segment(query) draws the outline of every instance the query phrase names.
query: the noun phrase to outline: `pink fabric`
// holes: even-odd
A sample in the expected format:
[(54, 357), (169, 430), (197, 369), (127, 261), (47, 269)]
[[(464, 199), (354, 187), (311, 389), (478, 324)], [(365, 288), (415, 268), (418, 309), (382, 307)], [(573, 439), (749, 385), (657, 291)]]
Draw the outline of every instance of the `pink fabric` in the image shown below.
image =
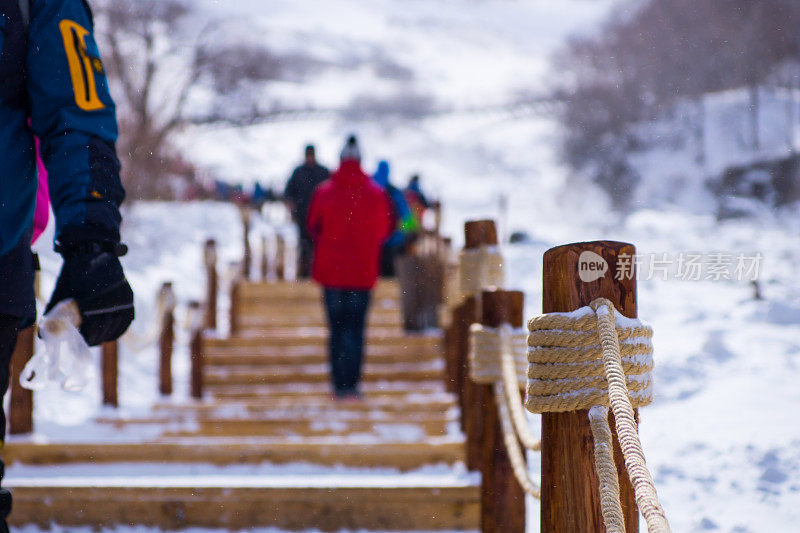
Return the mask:
[(40, 147), (40, 142), (38, 138), (35, 139), (36, 147), (36, 151), (38, 175), (38, 186), (34, 216), (32, 245), (38, 239), (45, 230), (47, 226), (49, 217), (49, 200), (48, 175), (41, 156)]

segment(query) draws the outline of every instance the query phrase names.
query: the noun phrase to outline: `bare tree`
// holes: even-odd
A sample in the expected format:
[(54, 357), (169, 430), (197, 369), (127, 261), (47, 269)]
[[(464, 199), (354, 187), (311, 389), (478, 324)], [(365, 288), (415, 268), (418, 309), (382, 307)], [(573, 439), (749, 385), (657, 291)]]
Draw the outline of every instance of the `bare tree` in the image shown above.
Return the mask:
[(635, 181), (627, 164), (628, 154), (644, 147), (637, 135), (631, 133), (635, 124), (665, 116), (679, 102), (698, 101), (699, 121), (703, 120), (702, 98), (705, 93), (737, 88), (749, 88), (751, 96), (751, 146), (759, 148), (759, 88), (778, 66), (788, 61), (797, 63), (800, 56), (800, 4), (795, 0), (649, 0), (639, 5), (635, 12), (613, 17), (598, 35), (571, 39), (555, 59), (560, 78), (557, 94), (564, 102), (560, 116), (565, 132), (563, 146), (564, 159), (576, 170), (590, 173), (598, 183), (604, 186), (618, 205), (623, 203)]
[(101, 40), (113, 93), (119, 109), (120, 135), (118, 146), (123, 165), (123, 181), (130, 195), (136, 198), (157, 198), (171, 195), (168, 180), (170, 172), (179, 165), (179, 157), (170, 142), (172, 134), (184, 124), (186, 105), (191, 92), (198, 82), (202, 73), (202, 47), (199, 37), (190, 34), (186, 22), (194, 12), (187, 0), (138, 0), (134, 2), (120, 2), (116, 0), (97, 0), (96, 5), (98, 39)]

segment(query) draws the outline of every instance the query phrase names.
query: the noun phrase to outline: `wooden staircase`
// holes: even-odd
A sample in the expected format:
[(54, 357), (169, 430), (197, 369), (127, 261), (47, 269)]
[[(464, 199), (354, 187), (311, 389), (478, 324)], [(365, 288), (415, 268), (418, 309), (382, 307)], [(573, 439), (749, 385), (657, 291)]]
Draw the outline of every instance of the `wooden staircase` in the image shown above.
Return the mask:
[(203, 337), (205, 400), (197, 402), (159, 403), (147, 414), (131, 418), (108, 416), (96, 421), (124, 435), (142, 435), (141, 439), (117, 438), (104, 442), (41, 442), (33, 438), (8, 444), (2, 454), (9, 467), (5, 483), (15, 495), (11, 524), (82, 526), (143, 525), (171, 529), (206, 527), (232, 530), (271, 527), (289, 530), (477, 530), (480, 498), (476, 479), (464, 471), (464, 438), (460, 430), (455, 396), (445, 391), (442, 340), (438, 334), (408, 335), (400, 329), (399, 290), (394, 282), (380, 282), (373, 295), (362, 388), (364, 401), (335, 402), (331, 398), (327, 364), (325, 323), (319, 289), (309, 283), (241, 283), (235, 292), (235, 334), (228, 338)]

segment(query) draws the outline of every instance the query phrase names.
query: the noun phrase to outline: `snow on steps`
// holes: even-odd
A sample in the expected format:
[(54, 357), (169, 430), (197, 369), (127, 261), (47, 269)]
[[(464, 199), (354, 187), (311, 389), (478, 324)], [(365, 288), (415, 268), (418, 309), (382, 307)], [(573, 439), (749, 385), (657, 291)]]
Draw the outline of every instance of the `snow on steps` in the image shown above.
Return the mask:
[(10, 525), (35, 524), (47, 529), (56, 515), (60, 526), (135, 524), (172, 530), (190, 526), (250, 530), (256, 525), (291, 530), (313, 528), (325, 531), (376, 529), (401, 531), (420, 530), (452, 530), (473, 529), (479, 521), (479, 488), (474, 478), (452, 479), (438, 475), (377, 475), (345, 476), (333, 475), (274, 476), (244, 476), (229, 475), (81, 477), (77, 476), (19, 478), (8, 482), (15, 499)]
[[(464, 468), (464, 438), (459, 428), (456, 398), (444, 389), (441, 332), (407, 335), (400, 328), (397, 284), (382, 282), (373, 304), (376, 325), (368, 331), (362, 402), (333, 402), (330, 397), (325, 348), (327, 333), (321, 322), (319, 290), (308, 283), (244, 284), (238, 290), (239, 303), (248, 311), (236, 335), (223, 340), (208, 332), (204, 337), (206, 400), (199, 402), (157, 404), (150, 414), (106, 416), (96, 422), (112, 430), (105, 442), (45, 442), (40, 439), (14, 439), (4, 451), (15, 496), (14, 523), (64, 526), (133, 524), (171, 529), (193, 526), (237, 529), (258, 526), (296, 529), (461, 530), (479, 526), (479, 493), (476, 479), (453, 481), (452, 475)], [(299, 464), (330, 468), (358, 468), (374, 472), (356, 480), (349, 476), (346, 484), (334, 477), (256, 475), (224, 476), (174, 475), (173, 469), (182, 465), (206, 468), (291, 468)], [(422, 479), (404, 473), (439, 465), (446, 473)], [(105, 475), (91, 476), (82, 473), (86, 466), (107, 468)], [(30, 468), (41, 468), (45, 474), (32, 477), (24, 475)], [(144, 476), (148, 465), (159, 464), (160, 470)], [(134, 475), (118, 475), (129, 465)], [(76, 475), (59, 474), (70, 467)]]
[(205, 463), (218, 465), (271, 463), (280, 464), (303, 462), (327, 466), (341, 465), (359, 467), (390, 467), (405, 471), (437, 463), (456, 464), (463, 460), (464, 444), (460, 436), (426, 437), (422, 440), (408, 441), (417, 436), (406, 428), (398, 440), (374, 435), (343, 437), (286, 437), (272, 438), (239, 436), (235, 437), (207, 437), (203, 436), (166, 438), (151, 442), (59, 443), (15, 442), (6, 446), (3, 457), (7, 464), (50, 465), (91, 462), (105, 464), (119, 462)]

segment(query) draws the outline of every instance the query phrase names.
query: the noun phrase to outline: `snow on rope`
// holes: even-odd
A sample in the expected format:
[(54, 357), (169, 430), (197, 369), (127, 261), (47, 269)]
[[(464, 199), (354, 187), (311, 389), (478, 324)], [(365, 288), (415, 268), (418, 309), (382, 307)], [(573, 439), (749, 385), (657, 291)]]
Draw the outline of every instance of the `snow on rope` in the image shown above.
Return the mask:
[(526, 332), (504, 324), (499, 328), (491, 328), (478, 324), (473, 324), (470, 329), (470, 349), (469, 362), (471, 379), (479, 384), (493, 385), (506, 449), (516, 478), (525, 492), (537, 498), (540, 498), (540, 488), (530, 477), (524, 453), (520, 446), (520, 441), (527, 450), (540, 451), (540, 440), (532, 435), (524, 410), (520, 386), (524, 384), (526, 372), (525, 349), (527, 338)]
[(611, 430), (608, 421), (608, 405), (614, 414), (617, 433), (628, 474), (633, 486), (638, 507), (646, 521), (649, 532), (665, 533), (670, 531), (663, 509), (659, 503), (652, 477), (647, 469), (634, 414), (634, 408), (652, 403), (652, 329), (638, 320), (628, 319), (617, 312), (609, 300), (599, 297), (588, 306), (571, 313), (553, 313), (536, 317), (529, 321), (528, 352), (529, 365), (526, 408), (535, 413), (573, 411), (588, 409), (595, 445), (595, 460), (600, 482), (602, 515), (608, 532), (625, 532), (619, 493), (619, 483), (613, 457)]

